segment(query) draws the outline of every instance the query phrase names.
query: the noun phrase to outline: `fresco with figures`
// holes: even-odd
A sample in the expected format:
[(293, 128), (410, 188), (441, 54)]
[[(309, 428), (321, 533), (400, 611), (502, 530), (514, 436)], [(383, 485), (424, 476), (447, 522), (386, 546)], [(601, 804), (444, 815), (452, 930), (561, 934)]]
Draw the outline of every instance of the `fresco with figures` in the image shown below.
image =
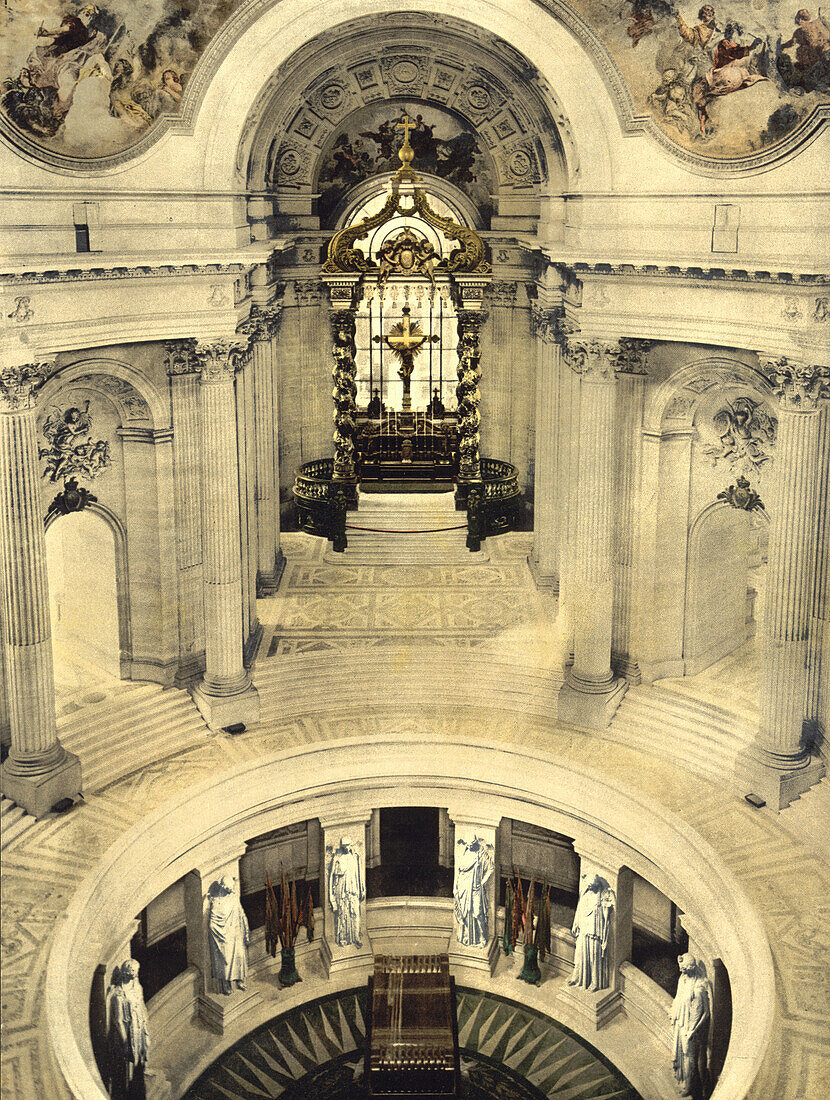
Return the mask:
[[(651, 115), (676, 143), (711, 157), (735, 158), (772, 146), (793, 130), (818, 104), (830, 102), (830, 8), (803, 8), (788, 0), (733, 0), (701, 5), (680, 0), (571, 0), (570, 6), (600, 39), (625, 79), (638, 114)], [(229, 17), (249, 0), (109, 0), (97, 4), (74, 0), (5, 0), (3, 6), (4, 38), (1, 105), (4, 121), (44, 148), (75, 157), (94, 158), (126, 150), (162, 116), (179, 114), (187, 81), (213, 37)], [(389, 134), (367, 122), (378, 138), (351, 134), (338, 153), (345, 170), (358, 170), (363, 157), (388, 161)], [(456, 150), (461, 164), (474, 174), (468, 137), (466, 147)], [(440, 167), (447, 159), (438, 147), (435, 161)]]
[(403, 139), (398, 120), (406, 113), (415, 125), (408, 133), (415, 156), (414, 165), (419, 172), (435, 175), (452, 183), (469, 196), (480, 210), (488, 211), (495, 184), (479, 139), (472, 128), (448, 111), (414, 102), (401, 100), (370, 105), (355, 112), (340, 131), (333, 136), (321, 161), (317, 187), (320, 193), (320, 214), (325, 219), (351, 187), (376, 174), (396, 171), (401, 166), (397, 153)]

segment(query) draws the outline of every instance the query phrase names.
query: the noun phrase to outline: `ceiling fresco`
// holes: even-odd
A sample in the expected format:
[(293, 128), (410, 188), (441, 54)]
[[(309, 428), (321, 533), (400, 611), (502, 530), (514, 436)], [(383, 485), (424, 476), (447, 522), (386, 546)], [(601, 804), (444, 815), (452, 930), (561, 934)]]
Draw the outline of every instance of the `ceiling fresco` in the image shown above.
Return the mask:
[[(815, 6), (806, 10), (791, 0), (729, 0), (711, 5), (681, 0), (572, 0), (562, 16), (575, 11), (584, 23), (580, 33), (600, 41), (625, 81), (637, 116), (652, 117), (670, 139), (687, 150), (726, 161), (768, 149), (790, 134), (819, 104), (830, 103), (830, 16)], [(249, 6), (249, 0), (109, 0), (96, 4), (67, 0), (5, 0), (0, 102), (3, 124), (25, 138), (29, 147), (78, 159), (93, 159), (126, 151), (163, 117), (179, 115), (190, 75), (218, 30), (237, 9)], [(556, 14), (556, 0), (542, 3)]]

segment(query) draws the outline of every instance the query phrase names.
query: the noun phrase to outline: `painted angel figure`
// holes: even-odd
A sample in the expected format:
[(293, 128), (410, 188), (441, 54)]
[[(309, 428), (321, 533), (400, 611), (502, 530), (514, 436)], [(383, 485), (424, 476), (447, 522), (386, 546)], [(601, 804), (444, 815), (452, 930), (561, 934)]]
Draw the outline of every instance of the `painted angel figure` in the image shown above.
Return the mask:
[(458, 939), (462, 945), (477, 947), (486, 945), (490, 932), (487, 886), (495, 871), (494, 848), (475, 835), (471, 841), (458, 839), (455, 862), (455, 872), (453, 892)]

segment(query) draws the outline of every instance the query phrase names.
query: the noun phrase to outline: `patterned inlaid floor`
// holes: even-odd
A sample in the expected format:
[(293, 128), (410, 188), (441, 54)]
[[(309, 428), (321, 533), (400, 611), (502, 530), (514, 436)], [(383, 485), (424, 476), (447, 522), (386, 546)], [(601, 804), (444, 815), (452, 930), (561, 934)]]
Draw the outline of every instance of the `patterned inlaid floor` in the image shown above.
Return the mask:
[[(457, 989), (457, 1012), (462, 1064), (462, 1096), (470, 1100), (543, 1100), (555, 1097), (571, 1100), (638, 1100), (638, 1094), (623, 1076), (594, 1050), (563, 1027), (529, 1009), (491, 994), (461, 988)], [(366, 992), (364, 988), (313, 1001), (269, 1022), (244, 1038), (213, 1064), (187, 1092), (184, 1100), (247, 1100), (251, 1097), (280, 1097), (284, 1100), (353, 1100), (364, 1095), (360, 1089), (366, 1028)]]

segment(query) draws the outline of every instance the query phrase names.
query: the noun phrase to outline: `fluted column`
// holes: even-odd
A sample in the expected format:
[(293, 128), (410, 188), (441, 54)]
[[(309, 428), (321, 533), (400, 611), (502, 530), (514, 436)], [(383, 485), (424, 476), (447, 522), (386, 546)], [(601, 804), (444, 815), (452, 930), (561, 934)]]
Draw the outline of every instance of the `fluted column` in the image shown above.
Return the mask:
[(487, 286), (487, 298), (490, 307), (489, 318), (487, 409), (485, 416), (486, 438), (486, 453), (492, 457), (512, 461), (511, 437), (512, 419), (511, 412), (513, 388), (512, 381), (515, 351), (513, 338), (514, 328), (513, 319), (518, 287), (517, 282), (496, 280)]
[(181, 684), (193, 679), (203, 671), (205, 646), (203, 597), (200, 464), (201, 459), (199, 362), (192, 341), (169, 341), (165, 346), (167, 372), (170, 378), (172, 415), (177, 557), (179, 580), (179, 667), (176, 681)]
[(758, 791), (776, 810), (784, 807), (823, 775), (823, 766), (811, 757), (803, 736), (807, 705), (807, 662), (814, 579), (816, 539), (819, 524), (816, 509), (820, 469), (820, 398), (830, 394), (830, 373), (818, 367), (780, 359), (766, 365), (779, 395), (778, 422), (773, 485), (769, 503), (771, 518), (766, 607), (764, 617), (760, 717), (756, 754), (763, 767), (753, 775)]
[(830, 402), (824, 402), (819, 432), (819, 482), (816, 509), (818, 520), (815, 581), (810, 639), (807, 717), (813, 735), (830, 737)]
[(615, 406), (616, 395), (615, 358), (619, 351), (618, 346), (595, 341), (569, 341), (568, 354), (570, 366), (581, 376), (580, 399), (580, 439), (578, 466), (578, 482), (572, 602), (574, 609), (574, 663), (559, 694), (559, 717), (563, 722), (602, 729), (608, 725), (626, 689), (625, 683), (615, 678), (611, 668), (611, 647), (613, 600), (612, 554)]
[(533, 546), (528, 562), (537, 586), (558, 590), (558, 538), (561, 510), (559, 502), (560, 474), (557, 461), (559, 438), (559, 376), (561, 368), (560, 350), (556, 338), (557, 315), (555, 310), (534, 306), (531, 315), (532, 328), (537, 340), (536, 404), (535, 425), (534, 532)]
[(648, 341), (620, 340), (620, 354), (616, 361), (617, 373), (618, 408), (615, 457), (616, 489), (615, 529), (613, 539), (614, 598), (612, 644), (613, 668), (630, 683), (640, 683), (642, 678), (633, 649), (633, 578), (642, 446), (642, 434)]
[(266, 307), (255, 307), (249, 320), (239, 327), (243, 333), (250, 334), (252, 341), (251, 352), (255, 391), (256, 490), (257, 530), (257, 595), (261, 597), (273, 595), (276, 591), (285, 565), (285, 558), (280, 546), (279, 481), (278, 464), (278, 410), (275, 378), (273, 341), (279, 326), (282, 305), (276, 304)]
[(3, 794), (36, 817), (44, 816), (58, 802), (81, 793), (81, 767), (78, 758), (65, 750), (58, 740), (56, 728), (53, 667), (43, 519), (39, 497), (38, 452), (36, 433), (36, 391), (46, 378), (49, 364), (36, 364), (0, 369), (0, 560), (3, 576), (5, 669), (12, 748), (1, 769)]
[(209, 726), (217, 729), (241, 723), (249, 726), (259, 718), (259, 698), (243, 662), (242, 572), (237, 428), (234, 388), (235, 372), (246, 349), (245, 342), (220, 341), (197, 344), (195, 351), (201, 366), (202, 537), (206, 668), (203, 680), (194, 691), (194, 700)]

